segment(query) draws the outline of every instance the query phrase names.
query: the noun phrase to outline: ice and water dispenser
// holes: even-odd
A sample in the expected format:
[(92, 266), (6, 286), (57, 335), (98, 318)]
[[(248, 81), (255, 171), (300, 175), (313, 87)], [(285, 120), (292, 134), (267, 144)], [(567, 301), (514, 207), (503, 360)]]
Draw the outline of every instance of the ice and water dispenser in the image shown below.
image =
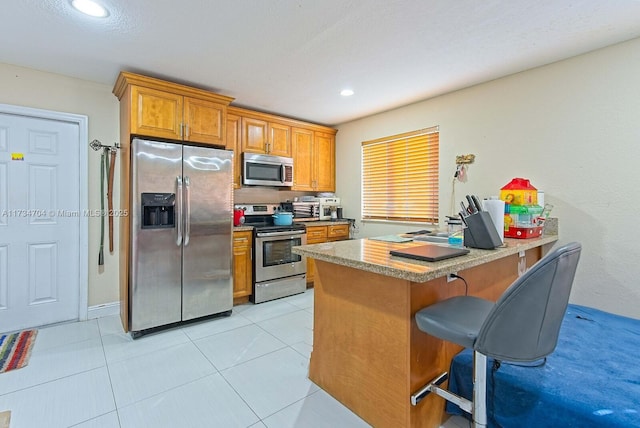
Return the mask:
[(175, 228), (175, 217), (174, 213), (175, 203), (175, 193), (141, 193), (142, 213), (142, 222), (141, 229)]

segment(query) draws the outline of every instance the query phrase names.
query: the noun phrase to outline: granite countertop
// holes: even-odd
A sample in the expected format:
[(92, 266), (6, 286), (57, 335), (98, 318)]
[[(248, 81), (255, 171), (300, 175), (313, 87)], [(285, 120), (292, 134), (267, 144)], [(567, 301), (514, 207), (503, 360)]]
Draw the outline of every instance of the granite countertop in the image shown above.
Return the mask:
[(349, 220), (339, 219), (333, 221), (329, 220), (325, 220), (313, 221), (300, 222), (303, 224), (307, 227), (318, 226), (325, 226), (343, 224), (350, 224)]
[[(300, 222), (307, 227), (316, 226), (327, 226), (331, 225), (350, 224), (349, 220), (344, 220), (338, 219), (340, 220), (330, 221), (331, 220), (325, 221), (314, 221)], [(239, 226), (234, 226), (232, 231), (252, 231), (254, 227), (250, 225), (243, 225)]]
[(348, 240), (293, 247), (291, 252), (304, 256), (341, 265), (415, 282), (424, 282), (508, 256), (547, 244), (552, 244), (558, 240), (558, 234), (549, 234), (539, 238), (525, 239), (505, 239), (505, 246), (492, 250), (470, 249), (470, 254), (436, 262), (419, 261), (390, 255), (390, 250), (403, 249), (417, 246), (426, 245), (426, 243), (414, 241), (403, 243), (395, 243), (366, 239)]

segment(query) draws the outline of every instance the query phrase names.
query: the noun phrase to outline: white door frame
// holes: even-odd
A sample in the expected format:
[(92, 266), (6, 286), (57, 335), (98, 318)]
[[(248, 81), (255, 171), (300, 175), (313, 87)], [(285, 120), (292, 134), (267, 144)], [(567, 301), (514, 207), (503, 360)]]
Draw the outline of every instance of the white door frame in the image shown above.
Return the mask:
[[(5, 113), (37, 118), (68, 122), (77, 124), (79, 128), (79, 208), (80, 213), (88, 212), (88, 116), (12, 105), (0, 104), (0, 113)], [(78, 312), (79, 320), (86, 320), (88, 316), (88, 288), (89, 284), (88, 271), (88, 217), (81, 214), (79, 218), (79, 276), (78, 280), (79, 290), (79, 305)]]

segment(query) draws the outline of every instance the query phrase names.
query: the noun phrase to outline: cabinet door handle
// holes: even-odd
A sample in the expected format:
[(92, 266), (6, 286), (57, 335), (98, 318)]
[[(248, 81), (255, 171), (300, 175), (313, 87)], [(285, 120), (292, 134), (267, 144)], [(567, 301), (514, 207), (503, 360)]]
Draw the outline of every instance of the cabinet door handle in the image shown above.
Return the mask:
[(180, 123), (180, 132), (179, 132), (181, 140), (183, 137), (183, 123)]
[(185, 139), (188, 139), (189, 137), (189, 126), (187, 123), (185, 126), (186, 130), (185, 128)]

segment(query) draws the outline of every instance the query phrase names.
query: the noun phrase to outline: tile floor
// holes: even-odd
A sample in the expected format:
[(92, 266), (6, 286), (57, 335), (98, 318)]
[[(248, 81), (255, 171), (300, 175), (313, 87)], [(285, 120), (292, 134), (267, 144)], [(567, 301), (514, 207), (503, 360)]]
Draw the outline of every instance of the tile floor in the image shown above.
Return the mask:
[[(258, 305), (248, 304), (234, 307), (232, 316), (197, 323), (132, 340), (122, 329), (117, 316), (40, 328), (28, 367), (0, 374), (0, 411), (11, 410), (11, 428), (62, 427), (95, 428), (234, 427), (271, 428), (300, 427), (353, 428), (370, 426), (306, 378), (313, 331), (313, 289), (302, 294)], [(445, 428), (469, 427), (466, 419), (455, 417), (446, 421)]]

